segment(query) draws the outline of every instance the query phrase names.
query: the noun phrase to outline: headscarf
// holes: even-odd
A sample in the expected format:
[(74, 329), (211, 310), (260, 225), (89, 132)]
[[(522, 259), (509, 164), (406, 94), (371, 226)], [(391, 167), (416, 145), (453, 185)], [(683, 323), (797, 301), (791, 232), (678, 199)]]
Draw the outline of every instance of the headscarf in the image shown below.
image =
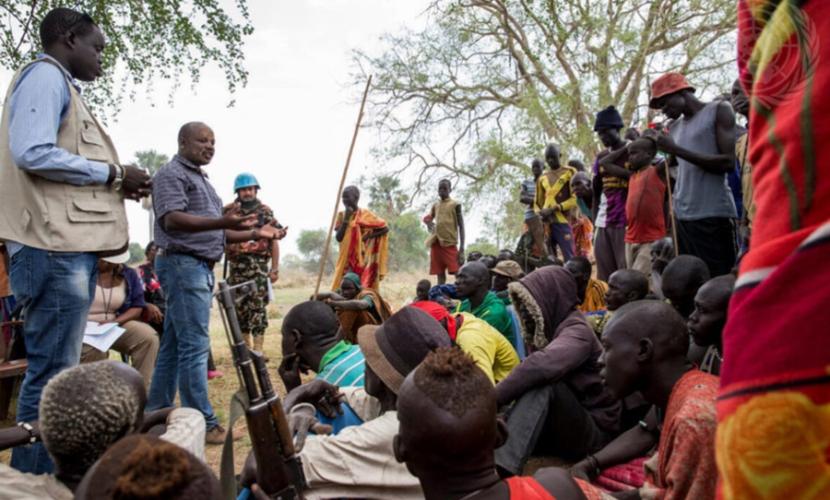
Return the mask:
[(512, 302), (518, 311), (524, 306), (533, 317), (536, 324), (534, 332), (527, 332), (523, 318), (521, 321), (523, 334), (528, 342), (532, 342), (536, 348), (542, 349), (557, 335), (560, 324), (575, 310), (578, 303), (576, 282), (570, 272), (559, 266), (547, 266), (534, 271), (519, 281), (511, 283), (508, 288)]
[(455, 317), (448, 312), (446, 308), (435, 302), (429, 301), (418, 301), (411, 304), (411, 306), (422, 310), (431, 316), (440, 323), (446, 319), (446, 328), (450, 338), (454, 342), (456, 341), (457, 333), (457, 325)]
[(352, 272), (347, 272), (343, 277), (344, 280), (348, 280), (352, 282), (355, 286), (358, 291), (358, 292), (362, 290), (362, 287), (360, 278), (356, 273)]

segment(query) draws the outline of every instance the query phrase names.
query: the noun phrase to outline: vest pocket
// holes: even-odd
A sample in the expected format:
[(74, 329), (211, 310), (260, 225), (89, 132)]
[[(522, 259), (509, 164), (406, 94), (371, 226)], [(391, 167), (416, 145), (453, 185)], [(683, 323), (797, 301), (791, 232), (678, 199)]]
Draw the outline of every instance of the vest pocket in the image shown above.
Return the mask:
[(80, 140), (78, 144), (78, 154), (90, 160), (96, 160), (106, 162), (110, 161), (111, 157), (101, 132), (95, 122), (84, 119), (80, 135)]
[(104, 199), (100, 199), (93, 197), (76, 197), (67, 199), (67, 216), (70, 222), (108, 222), (116, 220), (116, 216), (112, 209), (111, 200)]

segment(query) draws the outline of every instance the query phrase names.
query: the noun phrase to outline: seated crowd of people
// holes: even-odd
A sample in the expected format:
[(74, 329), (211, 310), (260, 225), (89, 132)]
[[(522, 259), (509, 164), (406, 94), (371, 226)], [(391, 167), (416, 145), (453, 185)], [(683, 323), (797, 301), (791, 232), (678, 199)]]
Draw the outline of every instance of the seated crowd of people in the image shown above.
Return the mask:
[[(224, 207), (201, 169), (213, 159), (215, 138), (209, 126), (193, 121), (179, 129), (179, 153), (151, 179), (135, 167), (101, 163), (102, 205), (122, 212), (124, 194), (136, 200), (153, 192), (159, 248), (147, 246), (147, 262), (136, 272), (99, 240), (93, 250), (39, 248), (41, 232), (20, 232), (20, 221), (0, 218), (0, 229), (14, 230), (0, 249), (12, 256), (11, 282), (27, 313), (22, 321), (28, 365), (17, 402), (17, 426), (0, 430), (0, 449), (14, 447), (10, 465), (0, 464), (0, 499), (284, 498), (280, 488), (293, 485), (301, 498), (490, 499), (609, 499), (828, 498), (829, 366), (824, 330), (796, 322), (822, 319), (830, 288), (819, 285), (830, 273), (830, 185), (826, 167), (814, 165), (824, 145), (827, 67), (815, 64), (788, 95), (765, 95), (763, 75), (783, 59), (813, 64), (809, 53), (778, 51), (802, 14), (814, 25), (816, 37), (830, 21), (830, 2), (782, 2), (771, 18), (761, 2), (740, 2), (740, 81), (730, 97), (705, 104), (683, 75), (669, 72), (652, 82), (648, 104), (668, 119), (642, 133), (626, 127), (613, 105), (598, 111), (593, 129), (604, 146), (588, 173), (580, 160), (562, 161), (560, 147), (549, 143), (529, 167), (534, 176), (521, 184), (520, 202), (526, 205), (518, 248), (489, 255), (466, 250), (463, 211), (446, 179), (438, 183), (438, 199), (423, 220), (429, 229), (430, 279), (418, 280), (413, 299), (395, 310), (382, 296), (381, 283), (387, 273), (389, 225), (370, 210), (359, 207), (360, 189), (346, 186), (333, 228), (340, 247), (331, 288), (291, 307), (281, 322), (281, 360), (276, 370), (286, 390), (281, 401), (260, 377), (263, 396), (231, 402), (231, 425), (236, 402), (268, 412), (269, 441), (248, 421), (253, 447), (238, 478), (233, 475), (235, 429), (223, 429), (208, 397), (209, 322), (218, 261), (232, 244), (232, 283), (256, 282), (251, 294), (221, 303), (233, 328), (240, 383), (273, 369), (261, 353), (267, 321), (267, 296), (280, 271), (278, 243), (287, 232), (256, 197), (260, 185), (250, 173), (237, 176), (234, 204)], [(104, 37), (90, 17), (67, 9), (53, 9), (40, 27), (52, 53), (64, 61), (81, 61), (103, 50)], [(88, 301), (87, 331), (112, 326), (120, 333), (112, 344), (77, 338)], [(221, 482), (205, 461), (205, 444), (225, 446)], [(23, 73), (15, 97), (37, 107), (35, 88)], [(53, 307), (56, 294), (48, 279), (73, 290), (67, 307)], [(126, 235), (125, 214), (99, 226)], [(748, 116), (751, 101), (753, 126), (739, 134), (735, 112)], [(23, 173), (0, 165), (0, 178), (21, 180)], [(57, 62), (34, 65), (40, 78), (53, 73)], [(280, 461), (255, 452), (271, 446), (286, 460)], [(67, 185), (51, 194), (61, 200), (75, 192)], [(112, 348), (133, 364), (105, 359)], [(2, 299), (3, 320), (15, 302)], [(52, 230), (63, 231), (66, 222), (55, 217)], [(102, 236), (91, 230), (83, 236), (92, 242)], [(82, 104), (74, 90), (64, 100)], [(292, 485), (268, 483), (273, 475)], [(819, 44), (799, 50), (827, 51)]]

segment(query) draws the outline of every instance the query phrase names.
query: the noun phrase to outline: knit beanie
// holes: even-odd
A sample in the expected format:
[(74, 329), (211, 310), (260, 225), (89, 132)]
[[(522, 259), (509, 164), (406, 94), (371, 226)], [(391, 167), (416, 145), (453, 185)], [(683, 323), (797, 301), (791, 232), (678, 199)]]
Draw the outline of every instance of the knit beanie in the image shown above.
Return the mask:
[(621, 116), (613, 105), (604, 109), (597, 113), (594, 128), (595, 132), (606, 129), (620, 129), (624, 127), (623, 121)]

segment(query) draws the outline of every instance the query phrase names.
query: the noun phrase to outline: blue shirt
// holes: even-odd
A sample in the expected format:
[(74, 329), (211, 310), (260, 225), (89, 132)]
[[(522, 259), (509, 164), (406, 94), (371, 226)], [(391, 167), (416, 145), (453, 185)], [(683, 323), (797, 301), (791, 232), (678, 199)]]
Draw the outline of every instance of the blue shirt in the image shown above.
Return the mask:
[[(28, 67), (20, 76), (10, 98), (9, 123), (9, 144), (12, 157), (19, 168), (53, 181), (76, 185), (105, 184), (109, 176), (109, 166), (103, 162), (92, 161), (61, 148), (56, 145), (60, 124), (70, 106), (70, 92), (67, 82), (67, 78), (80, 90), (67, 71), (47, 62), (39, 62)], [(53, 59), (46, 55), (39, 55), (39, 59)]]
[[(67, 80), (71, 80), (78, 93), (80, 89), (70, 74), (48, 55), (40, 54), (37, 59), (49, 59), (59, 66), (45, 62), (30, 65), (20, 75), (9, 99), (9, 147), (12, 158), (18, 167), (28, 172), (53, 181), (76, 185), (105, 184), (109, 176), (109, 166), (105, 163), (88, 160), (82, 156), (73, 154), (57, 146), (57, 137), (61, 122), (69, 108), (71, 98)], [(18, 242), (7, 241), (10, 256), (15, 254), (23, 247)]]
[(166, 231), (161, 224), (161, 219), (170, 212), (178, 211), (197, 216), (212, 218), (222, 218), (222, 202), (202, 169), (179, 155), (175, 155), (172, 160), (158, 171), (153, 178), (152, 200), (156, 216), (155, 225), (155, 244), (169, 252), (181, 252), (214, 262), (220, 259), (224, 250), (225, 234), (223, 229), (197, 232)]

